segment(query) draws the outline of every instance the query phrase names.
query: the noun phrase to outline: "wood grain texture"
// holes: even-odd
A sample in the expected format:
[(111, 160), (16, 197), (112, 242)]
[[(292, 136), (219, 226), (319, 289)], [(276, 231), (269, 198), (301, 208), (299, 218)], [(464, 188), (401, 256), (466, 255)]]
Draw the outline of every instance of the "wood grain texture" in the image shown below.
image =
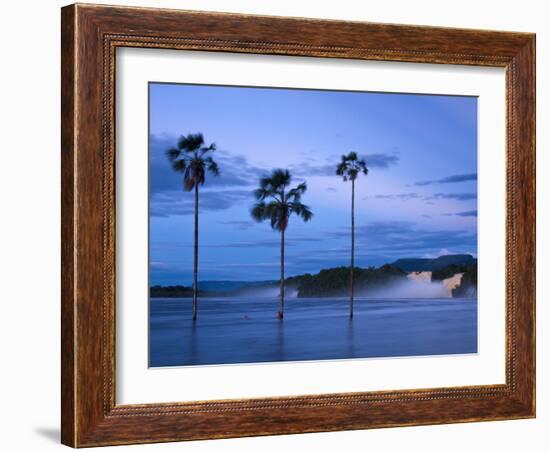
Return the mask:
[[(62, 8), (62, 443), (75, 447), (354, 429), (534, 417), (535, 408), (535, 36), (531, 34), (381, 24), (191, 12), (78, 4)], [(119, 406), (115, 402), (115, 126), (114, 81), (117, 48), (125, 46), (227, 52), (254, 53), (412, 62), (506, 67), (507, 142), (506, 291), (506, 384), (502, 385), (236, 400)]]
[(61, 144), (61, 172), (62, 176), (61, 187), (61, 225), (62, 229), (61, 252), (62, 259), (61, 286), (62, 317), (61, 322), (61, 388), (62, 392), (61, 409), (63, 416), (61, 439), (64, 444), (75, 444), (74, 434), (76, 387), (74, 383), (75, 371), (74, 353), (75, 325), (74, 318), (76, 311), (74, 304), (75, 300), (74, 291), (74, 252), (75, 248), (74, 231), (75, 220), (74, 215), (74, 161), (76, 145), (74, 141), (75, 117), (75, 99), (74, 95), (75, 69), (74, 48), (75, 50), (74, 9), (63, 9), (61, 36), (62, 45), (61, 58), (62, 83), (61, 88), (62, 95), (61, 102), (62, 117)]

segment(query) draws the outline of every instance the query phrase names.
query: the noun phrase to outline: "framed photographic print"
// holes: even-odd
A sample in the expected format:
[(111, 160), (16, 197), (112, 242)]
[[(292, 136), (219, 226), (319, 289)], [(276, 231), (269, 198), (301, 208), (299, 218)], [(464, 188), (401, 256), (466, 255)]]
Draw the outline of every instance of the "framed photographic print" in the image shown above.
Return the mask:
[(75, 4), (62, 9), (62, 443), (77, 447), (524, 418), (535, 417), (535, 38), (532, 34)]

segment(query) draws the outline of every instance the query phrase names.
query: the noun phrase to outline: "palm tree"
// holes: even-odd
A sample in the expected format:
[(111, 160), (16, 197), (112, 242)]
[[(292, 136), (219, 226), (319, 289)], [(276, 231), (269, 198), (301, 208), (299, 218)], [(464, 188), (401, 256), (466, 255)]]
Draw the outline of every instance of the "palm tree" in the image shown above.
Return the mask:
[(336, 171), (337, 175), (342, 176), (344, 181), (351, 180), (352, 184), (351, 215), (351, 258), (349, 290), (350, 290), (350, 309), (349, 314), (351, 320), (353, 317), (354, 287), (353, 283), (355, 235), (355, 215), (354, 211), (355, 207), (355, 181), (360, 173), (367, 175), (368, 173), (368, 169), (364, 160), (360, 160), (355, 152), (350, 152), (347, 156), (342, 154), (341, 161), (337, 166)]
[(294, 188), (286, 191), (291, 182), (291, 176), (288, 170), (276, 169), (271, 175), (260, 179), (260, 187), (254, 191), (254, 195), (258, 202), (253, 207), (251, 211), (251, 216), (257, 221), (270, 220), (271, 227), (275, 230), (280, 231), (281, 236), (280, 253), (280, 299), (278, 313), (278, 319), (283, 320), (284, 302), (284, 266), (285, 232), (287, 228), (290, 216), (294, 214), (298, 216), (305, 222), (309, 221), (313, 215), (309, 207), (301, 203), (301, 197), (306, 192), (307, 187), (305, 182), (301, 183)]
[(218, 165), (209, 154), (215, 151), (216, 147), (215, 142), (206, 147), (202, 133), (197, 133), (179, 137), (176, 148), (172, 148), (167, 151), (167, 155), (175, 171), (183, 173), (183, 189), (186, 191), (194, 191), (194, 263), (192, 317), (194, 322), (197, 317), (198, 286), (197, 282), (198, 268), (198, 243), (199, 185), (203, 185), (205, 181), (205, 176), (207, 171), (215, 176), (219, 175)]

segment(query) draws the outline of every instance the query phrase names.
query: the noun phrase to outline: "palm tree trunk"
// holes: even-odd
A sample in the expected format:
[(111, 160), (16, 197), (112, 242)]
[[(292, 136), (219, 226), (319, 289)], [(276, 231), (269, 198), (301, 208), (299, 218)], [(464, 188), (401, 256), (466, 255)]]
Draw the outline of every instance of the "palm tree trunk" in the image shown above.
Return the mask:
[(351, 213), (351, 255), (350, 278), (350, 309), (349, 314), (351, 320), (353, 317), (354, 291), (354, 237), (355, 221), (354, 208), (355, 182), (352, 178), (352, 190)]
[(198, 202), (199, 198), (198, 193), (198, 184), (195, 184), (195, 195), (194, 199), (195, 203), (194, 218), (194, 266), (193, 285), (193, 289), (192, 316), (194, 322), (197, 317), (198, 291), (198, 284), (197, 280), (198, 270), (198, 216)]
[(284, 257), (285, 237), (285, 233), (283, 229), (281, 232), (281, 251), (280, 256), (281, 260), (280, 265), (281, 265), (280, 286), (280, 300), (279, 305), (278, 316), (279, 320), (283, 320), (284, 304), (284, 292), (285, 288), (284, 269)]

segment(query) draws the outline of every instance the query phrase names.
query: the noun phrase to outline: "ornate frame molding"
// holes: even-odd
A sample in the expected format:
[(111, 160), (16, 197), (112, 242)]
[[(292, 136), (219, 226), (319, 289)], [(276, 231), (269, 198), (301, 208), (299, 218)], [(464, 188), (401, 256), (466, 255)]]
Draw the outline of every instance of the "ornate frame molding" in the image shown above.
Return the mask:
[[(530, 34), (286, 18), (83, 5), (62, 8), (62, 430), (62, 442), (73, 447), (321, 431), (534, 417), (535, 407), (535, 36)], [(254, 53), (506, 67), (507, 142), (506, 267), (506, 383), (502, 385), (318, 395), (309, 396), (140, 405), (115, 405), (115, 397), (115, 105), (115, 68), (117, 47), (139, 47), (226, 52)]]

